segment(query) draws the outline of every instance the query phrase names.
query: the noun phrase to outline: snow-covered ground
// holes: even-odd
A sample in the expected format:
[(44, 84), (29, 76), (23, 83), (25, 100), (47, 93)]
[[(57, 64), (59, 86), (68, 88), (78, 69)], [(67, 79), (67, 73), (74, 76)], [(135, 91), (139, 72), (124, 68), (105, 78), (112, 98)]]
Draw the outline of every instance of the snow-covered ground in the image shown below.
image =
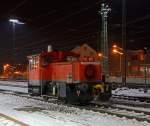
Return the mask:
[(0, 79), (0, 84), (6, 84), (11, 85), (15, 85), (28, 86), (28, 82), (24, 81), (25, 82), (17, 81), (1, 81)]
[(3, 90), (11, 91), (24, 93), (28, 93), (28, 83), (27, 82), (23, 82), (9, 81), (0, 81), (0, 89)]
[(28, 93), (28, 88), (24, 87), (13, 87), (12, 85), (12, 87), (5, 85), (7, 86), (1, 85), (0, 84), (0, 89), (3, 90), (11, 91), (24, 93)]
[(12, 95), (0, 94), (0, 113), (10, 116), (27, 124), (31, 126), (150, 126), (150, 123), (146, 122), (139, 122), (133, 119), (133, 120), (126, 119), (124, 116), (124, 118), (120, 118), (115, 116), (109, 115), (106, 113), (104, 114), (87, 110), (82, 110), (77, 108), (64, 106), (65, 105), (58, 105), (51, 103), (46, 103), (41, 101), (14, 96)]
[(148, 91), (147, 89), (147, 93), (146, 91), (145, 93), (143, 89), (130, 89), (126, 87), (122, 87), (124, 88), (117, 88), (117, 89), (112, 91), (112, 94), (117, 95), (130, 96), (141, 97), (145, 97), (150, 98), (150, 88)]

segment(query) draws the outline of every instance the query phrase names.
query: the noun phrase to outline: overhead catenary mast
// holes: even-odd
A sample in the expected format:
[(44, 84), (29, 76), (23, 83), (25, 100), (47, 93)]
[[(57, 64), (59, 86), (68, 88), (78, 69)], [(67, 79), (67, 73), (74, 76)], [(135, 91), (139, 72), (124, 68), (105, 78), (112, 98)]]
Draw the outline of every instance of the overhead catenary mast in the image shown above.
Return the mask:
[(106, 3), (102, 3), (101, 6), (101, 10), (98, 12), (101, 14), (102, 20), (101, 36), (101, 45), (100, 43), (101, 48), (101, 52), (103, 56), (102, 65), (103, 71), (103, 75), (105, 75), (105, 78), (109, 76), (109, 60), (108, 56), (109, 58), (108, 43), (108, 34), (107, 30), (108, 32), (107, 26), (107, 22), (108, 14), (111, 10)]
[(122, 66), (123, 70), (122, 68), (122, 82), (123, 86), (126, 86), (126, 71), (127, 73), (126, 69), (127, 67), (126, 64), (127, 66), (126, 59), (127, 61), (126, 50), (126, 0), (122, 0), (122, 45), (124, 52)]

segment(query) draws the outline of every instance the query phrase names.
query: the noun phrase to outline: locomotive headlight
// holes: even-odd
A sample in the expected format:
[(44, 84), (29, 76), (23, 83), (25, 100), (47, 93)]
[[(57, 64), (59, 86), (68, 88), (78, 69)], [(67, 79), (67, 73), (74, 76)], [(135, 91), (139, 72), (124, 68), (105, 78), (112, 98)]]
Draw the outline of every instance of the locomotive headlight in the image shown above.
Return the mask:
[(33, 61), (33, 59), (28, 60), (30, 61), (31, 64)]

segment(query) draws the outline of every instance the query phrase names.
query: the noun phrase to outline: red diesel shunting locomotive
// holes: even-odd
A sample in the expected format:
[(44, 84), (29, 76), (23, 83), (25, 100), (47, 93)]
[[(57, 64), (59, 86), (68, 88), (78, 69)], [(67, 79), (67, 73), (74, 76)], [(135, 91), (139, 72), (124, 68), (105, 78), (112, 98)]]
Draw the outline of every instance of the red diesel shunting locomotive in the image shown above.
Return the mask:
[(111, 90), (109, 85), (102, 82), (102, 72), (100, 62), (94, 61), (94, 59), (90, 58), (86, 58), (86, 60), (82, 61), (79, 60), (79, 55), (76, 54), (71, 52), (57, 51), (52, 51), (50, 52), (44, 52), (40, 54), (28, 56), (29, 62), (29, 82), (28, 80), (29, 93), (33, 95), (52, 96), (50, 95), (55, 96), (61, 99), (65, 99), (67, 102), (74, 103), (83, 103), (88, 102), (92, 100), (96, 97), (98, 96), (104, 100), (108, 100), (110, 98), (111, 94)]

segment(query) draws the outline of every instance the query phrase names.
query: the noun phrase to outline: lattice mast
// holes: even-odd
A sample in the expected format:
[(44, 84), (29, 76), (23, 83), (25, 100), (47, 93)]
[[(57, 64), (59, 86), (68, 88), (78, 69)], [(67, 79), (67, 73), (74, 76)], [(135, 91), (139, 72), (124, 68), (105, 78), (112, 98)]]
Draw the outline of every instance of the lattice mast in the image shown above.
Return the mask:
[(101, 5), (101, 10), (98, 12), (100, 13), (102, 18), (101, 33), (101, 52), (103, 56), (102, 64), (103, 72), (103, 76), (104, 74), (106, 78), (107, 77), (109, 76), (109, 56), (108, 41), (108, 30), (107, 26), (108, 20), (107, 22), (108, 14), (111, 10), (111, 8), (109, 8), (107, 4), (103, 3)]

